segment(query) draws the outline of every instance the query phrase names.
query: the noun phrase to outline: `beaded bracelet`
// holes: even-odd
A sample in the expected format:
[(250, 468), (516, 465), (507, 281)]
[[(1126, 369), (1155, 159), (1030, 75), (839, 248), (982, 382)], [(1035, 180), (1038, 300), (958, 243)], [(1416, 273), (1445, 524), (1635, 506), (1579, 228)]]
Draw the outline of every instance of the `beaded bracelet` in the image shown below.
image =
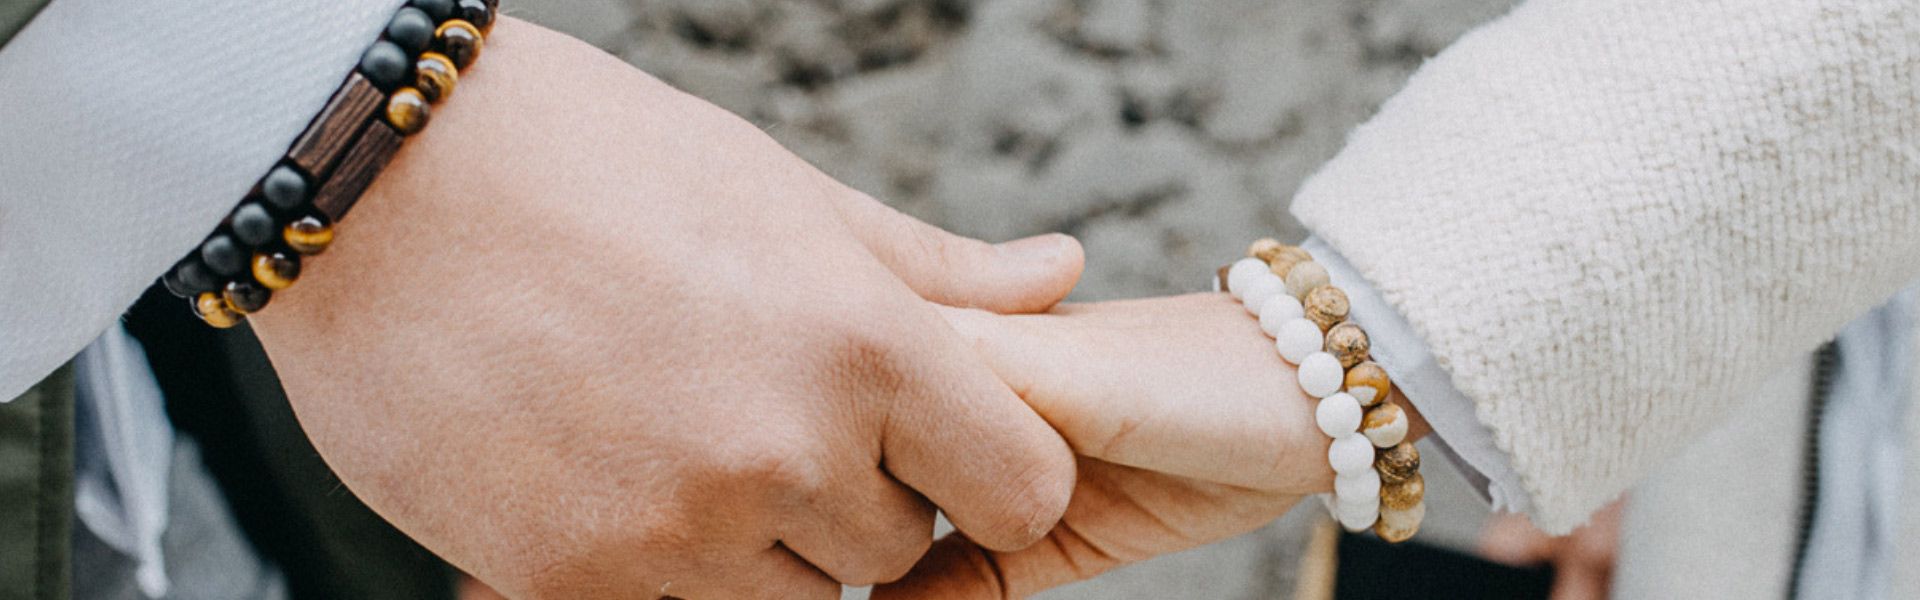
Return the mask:
[(291, 287), (300, 276), (303, 259), (322, 253), (334, 241), (333, 225), (344, 217), (398, 150), (403, 138), (419, 132), (427, 125), (431, 105), (451, 97), (460, 72), (470, 67), (479, 55), (496, 16), (498, 0), (412, 0), (391, 18), (380, 39), (364, 52), (359, 63), (284, 156), (202, 244), (160, 279), (170, 292), (191, 302), (194, 312), (212, 327), (229, 328), (266, 307), (274, 293)]
[(1315, 411), (1316, 425), (1332, 440), (1327, 457), (1336, 475), (1334, 495), (1321, 497), (1335, 517), (1350, 532), (1371, 528), (1381, 539), (1397, 544), (1416, 534), (1426, 512), (1418, 451), (1408, 439), (1409, 419), (1403, 408), (1389, 401), (1392, 385), (1384, 368), (1369, 360), (1370, 340), (1359, 324), (1348, 321), (1349, 303), (1345, 293), (1331, 284), (1328, 272), (1303, 249), (1263, 238), (1249, 248), (1248, 257), (1218, 271), (1215, 281), (1216, 290), (1230, 293), (1254, 314), (1284, 360), (1297, 367), (1297, 380), (1304, 392), (1320, 400)]

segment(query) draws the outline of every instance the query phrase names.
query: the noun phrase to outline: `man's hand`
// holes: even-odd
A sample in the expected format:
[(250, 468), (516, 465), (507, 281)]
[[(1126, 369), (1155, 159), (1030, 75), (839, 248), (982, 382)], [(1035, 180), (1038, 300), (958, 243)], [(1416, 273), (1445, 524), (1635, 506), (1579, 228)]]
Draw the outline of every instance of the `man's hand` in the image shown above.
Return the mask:
[[(1256, 529), (1285, 513), (1301, 496), (1332, 490), (1333, 476), (1325, 455), (1330, 442), (1314, 423), (1313, 406), (1256, 322), (1236, 301), (1220, 293), (1126, 302), (1065, 306), (1048, 315), (1002, 317), (979, 311), (945, 310), (948, 317), (1010, 386), (1061, 432), (1081, 458), (1079, 480), (1066, 515), (1044, 543), (1009, 553), (957, 536), (942, 540), (927, 559), (901, 582), (875, 590), (875, 598), (1018, 598), (1148, 558), (1191, 548)], [(1424, 422), (1415, 419), (1416, 436), (1424, 433)]]
[(1060, 235), (995, 246), (955, 237), (905, 217), (817, 172), (739, 118), (689, 97), (582, 43), (505, 18), (480, 61), (341, 226), (336, 247), (307, 264), (305, 280), (253, 321), (314, 444), (356, 494), (423, 544), (512, 597), (834, 598), (840, 581), (860, 585), (898, 578), (928, 548), (936, 504), (974, 541), (1001, 551), (1024, 547), (1046, 533), (1064, 510), (1074, 477), (1074, 460), (1058, 435), (999, 381), (927, 301), (1006, 312), (1047, 310), (1070, 290), (1082, 266), (1079, 246)]

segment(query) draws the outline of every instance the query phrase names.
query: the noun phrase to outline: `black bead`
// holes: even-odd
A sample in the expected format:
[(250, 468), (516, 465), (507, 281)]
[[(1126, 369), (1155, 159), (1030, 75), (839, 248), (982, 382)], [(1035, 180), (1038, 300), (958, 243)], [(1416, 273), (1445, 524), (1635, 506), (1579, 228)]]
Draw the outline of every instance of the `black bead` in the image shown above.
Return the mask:
[(359, 68), (361, 72), (370, 82), (383, 91), (390, 91), (411, 81), (412, 62), (405, 50), (393, 42), (382, 40), (370, 47), (362, 57)]
[(201, 293), (213, 291), (220, 287), (220, 280), (196, 257), (190, 257), (178, 263), (170, 274), (173, 283), (179, 286), (179, 290), (169, 290), (190, 299)]
[(250, 281), (235, 281), (229, 283), (225, 288), (223, 296), (229, 308), (242, 314), (249, 314), (257, 312), (265, 308), (271, 299), (272, 292), (264, 287)]
[(281, 211), (292, 211), (298, 208), (308, 200), (309, 186), (304, 176), (291, 166), (281, 165), (269, 172), (262, 185), (263, 196), (268, 204)]
[(442, 22), (453, 17), (455, 13), (455, 0), (411, 0), (410, 5), (423, 11), (437, 23)]
[(429, 46), (433, 39), (436, 23), (427, 13), (415, 7), (405, 7), (400, 10), (390, 22), (386, 30), (387, 38), (397, 44), (411, 56), (416, 57)]
[(472, 24), (483, 32), (490, 30), (494, 17), (494, 11), (488, 0), (458, 0), (458, 17)]
[(279, 228), (274, 218), (264, 206), (258, 203), (249, 202), (236, 209), (232, 215), (230, 226), (235, 238), (247, 247), (261, 247), (276, 239), (279, 232)]
[(247, 252), (230, 236), (223, 234), (216, 234), (205, 241), (200, 249), (201, 258), (214, 274), (224, 277), (230, 277), (238, 274), (247, 268), (247, 263), (251, 255)]

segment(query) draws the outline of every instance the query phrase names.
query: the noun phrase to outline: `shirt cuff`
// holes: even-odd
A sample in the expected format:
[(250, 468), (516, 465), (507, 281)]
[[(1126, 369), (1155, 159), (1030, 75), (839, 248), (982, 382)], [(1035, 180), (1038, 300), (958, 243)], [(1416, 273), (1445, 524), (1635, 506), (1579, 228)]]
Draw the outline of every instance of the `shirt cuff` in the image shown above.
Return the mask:
[(1344, 257), (1316, 236), (1301, 244), (1329, 273), (1331, 281), (1347, 294), (1350, 304), (1349, 319), (1365, 328), (1370, 341), (1372, 359), (1386, 370), (1391, 379), (1434, 429), (1433, 442), (1457, 467), (1495, 511), (1528, 512), (1533, 505), (1510, 461), (1510, 457), (1495, 446), (1491, 430), (1476, 417), (1476, 405), (1452, 384), (1449, 374), (1438, 364), (1425, 342), (1417, 336), (1404, 317), (1381, 298), (1372, 285), (1357, 273)]

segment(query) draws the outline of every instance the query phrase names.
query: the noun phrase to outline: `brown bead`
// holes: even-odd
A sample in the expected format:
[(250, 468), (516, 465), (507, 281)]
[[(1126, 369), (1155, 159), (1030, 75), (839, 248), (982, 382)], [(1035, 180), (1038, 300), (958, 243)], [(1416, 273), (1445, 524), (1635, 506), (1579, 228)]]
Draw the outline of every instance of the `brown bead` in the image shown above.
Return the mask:
[(1382, 510), (1401, 510), (1408, 509), (1422, 502), (1424, 497), (1424, 479), (1422, 475), (1416, 473), (1407, 479), (1391, 484), (1383, 484), (1380, 494), (1380, 501)]
[(1389, 397), (1392, 388), (1390, 380), (1384, 369), (1376, 363), (1367, 360), (1349, 368), (1344, 379), (1346, 391), (1360, 402), (1363, 408), (1370, 408), (1383, 402)]
[(386, 112), (387, 120), (394, 130), (403, 135), (412, 135), (425, 128), (430, 117), (430, 103), (421, 91), (412, 87), (404, 87), (395, 91), (388, 101)]
[(1264, 262), (1269, 262), (1286, 246), (1273, 238), (1262, 238), (1251, 244), (1247, 252), (1248, 257), (1255, 258)]
[(1219, 291), (1224, 293), (1229, 291), (1228, 275), (1232, 265), (1227, 265), (1219, 268), (1216, 272), (1216, 286)]
[(1302, 301), (1305, 311), (1305, 317), (1319, 325), (1323, 332), (1327, 332), (1332, 328), (1346, 320), (1350, 310), (1350, 302), (1345, 293), (1338, 288), (1328, 285), (1323, 285), (1308, 292), (1306, 298)]
[(1301, 248), (1293, 246), (1286, 246), (1269, 259), (1264, 259), (1269, 263), (1270, 271), (1276, 275), (1285, 278), (1292, 268), (1302, 262), (1311, 261), (1312, 257), (1308, 252)]
[(435, 32), (436, 49), (453, 61), (454, 66), (461, 70), (467, 69), (478, 57), (483, 49), (484, 41), (483, 34), (472, 24), (462, 19), (450, 19), (439, 26)]
[(302, 255), (311, 256), (324, 252), (333, 242), (334, 234), (331, 225), (318, 216), (307, 216), (294, 220), (283, 229), (283, 241), (292, 249)]
[(270, 290), (277, 291), (289, 288), (296, 282), (300, 274), (301, 266), (299, 255), (276, 251), (255, 253), (252, 263), (252, 273), (256, 282)]
[(1384, 403), (1367, 411), (1363, 417), (1361, 433), (1377, 447), (1386, 448), (1395, 446), (1404, 442), (1409, 434), (1410, 422), (1404, 409), (1393, 403)]
[(450, 98), (454, 91), (458, 78), (458, 70), (449, 58), (436, 52), (424, 52), (416, 63), (415, 71), (416, 75), (415, 87), (429, 102), (438, 103)]
[(205, 292), (197, 296), (193, 304), (196, 314), (210, 326), (221, 329), (232, 328), (244, 320), (244, 316), (229, 309), (221, 293), (213, 292)]
[(1372, 529), (1378, 537), (1388, 543), (1395, 544), (1407, 541), (1417, 533), (1426, 513), (1426, 506), (1422, 503), (1406, 509), (1390, 510), (1383, 508), (1379, 517)]
[(1303, 261), (1293, 266), (1285, 277), (1286, 291), (1304, 303), (1309, 293), (1313, 290), (1330, 284), (1330, 277), (1325, 268), (1312, 261)]
[(1349, 369), (1362, 362), (1367, 360), (1370, 349), (1370, 342), (1368, 336), (1356, 323), (1342, 323), (1335, 326), (1325, 334), (1324, 350), (1338, 359), (1343, 368)]
[(1397, 484), (1418, 476), (1421, 463), (1420, 454), (1412, 442), (1403, 442), (1390, 448), (1377, 451), (1374, 465), (1381, 477), (1383, 484)]
[(229, 283), (224, 290), (222, 296), (227, 308), (232, 311), (243, 315), (255, 313), (265, 308), (271, 299), (272, 291), (256, 283), (248, 281), (235, 281)]

